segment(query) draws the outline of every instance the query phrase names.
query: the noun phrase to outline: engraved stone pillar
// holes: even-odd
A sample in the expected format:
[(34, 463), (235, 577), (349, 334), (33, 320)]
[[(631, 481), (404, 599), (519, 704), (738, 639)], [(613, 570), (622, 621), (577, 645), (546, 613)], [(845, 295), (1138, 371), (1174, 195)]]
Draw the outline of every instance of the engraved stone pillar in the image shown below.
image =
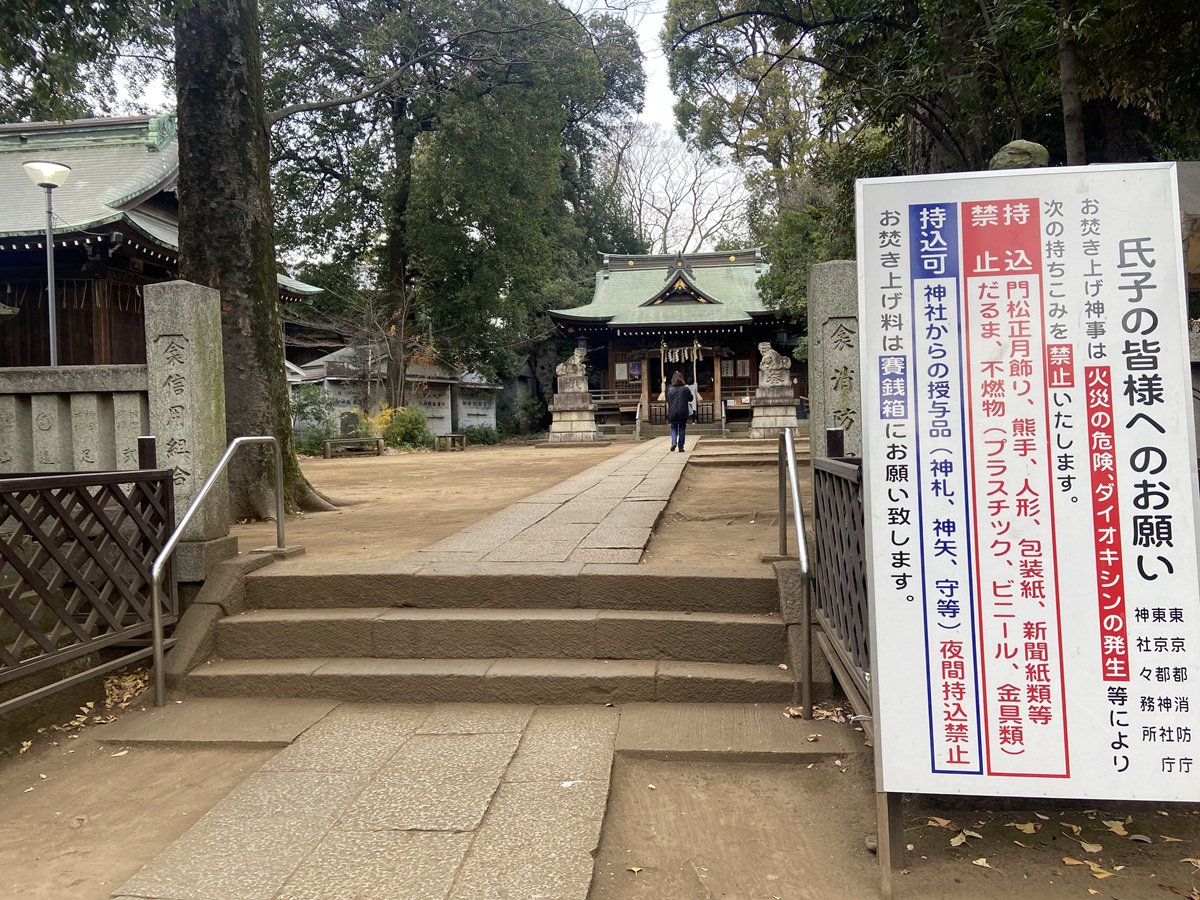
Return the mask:
[(862, 454), (861, 403), (859, 347), (857, 266), (855, 262), (839, 260), (820, 264), (810, 269), (808, 293), (808, 318), (810, 385), (810, 410), (809, 415), (811, 456), (815, 458), (828, 456), (825, 434), (827, 429), (843, 429), (846, 456), (858, 457)]
[[(177, 281), (144, 287), (150, 423), (151, 433), (157, 438), (159, 465), (174, 470), (177, 521), (181, 519), (226, 449), (225, 401), (219, 291), (186, 282)], [(228, 489), (224, 483), (216, 485), (186, 530), (178, 557), (181, 581), (203, 580), (207, 563), (228, 554), (228, 541), (236, 555), (236, 538), (221, 541), (219, 550), (194, 542), (211, 542), (229, 535)]]

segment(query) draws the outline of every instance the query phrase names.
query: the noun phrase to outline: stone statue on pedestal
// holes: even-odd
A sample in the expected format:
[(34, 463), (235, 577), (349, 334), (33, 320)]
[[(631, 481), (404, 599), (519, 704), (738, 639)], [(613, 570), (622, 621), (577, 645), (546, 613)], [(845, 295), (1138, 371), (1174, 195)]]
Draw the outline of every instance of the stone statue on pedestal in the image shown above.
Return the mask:
[(763, 357), (760, 364), (759, 381), (759, 387), (770, 387), (781, 386), (789, 384), (789, 371), (791, 367), (792, 360), (775, 351), (768, 342), (763, 342), (757, 346)]
[(586, 348), (576, 348), (569, 359), (557, 365), (555, 373), (559, 376), (586, 375), (586, 370), (585, 361), (587, 354)]

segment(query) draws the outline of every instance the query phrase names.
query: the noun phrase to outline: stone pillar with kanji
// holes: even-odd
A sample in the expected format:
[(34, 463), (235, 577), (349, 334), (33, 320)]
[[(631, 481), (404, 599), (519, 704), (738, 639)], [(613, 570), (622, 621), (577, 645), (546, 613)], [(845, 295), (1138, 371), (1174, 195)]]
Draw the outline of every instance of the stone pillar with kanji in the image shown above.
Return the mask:
[[(219, 291), (188, 282), (176, 281), (145, 286), (145, 324), (150, 432), (157, 440), (158, 467), (174, 470), (176, 522), (182, 519), (226, 449), (225, 400)], [(202, 581), (212, 564), (237, 553), (237, 539), (229, 535), (228, 490), (222, 477), (186, 529), (176, 557), (180, 581)]]

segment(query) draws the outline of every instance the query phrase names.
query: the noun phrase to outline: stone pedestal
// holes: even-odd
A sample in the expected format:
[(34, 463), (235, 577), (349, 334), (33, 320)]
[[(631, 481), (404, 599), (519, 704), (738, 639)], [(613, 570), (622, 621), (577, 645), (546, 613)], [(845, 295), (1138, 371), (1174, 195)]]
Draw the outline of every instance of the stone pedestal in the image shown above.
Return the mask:
[(752, 400), (752, 416), (750, 428), (750, 438), (755, 439), (775, 438), (786, 428), (796, 429), (798, 425), (796, 413), (796, 403), (792, 384), (778, 386), (759, 386)]
[(549, 408), (552, 419), (548, 443), (575, 443), (596, 441), (601, 437), (595, 421), (596, 408), (587, 389), (587, 375), (560, 375), (558, 379), (558, 389)]

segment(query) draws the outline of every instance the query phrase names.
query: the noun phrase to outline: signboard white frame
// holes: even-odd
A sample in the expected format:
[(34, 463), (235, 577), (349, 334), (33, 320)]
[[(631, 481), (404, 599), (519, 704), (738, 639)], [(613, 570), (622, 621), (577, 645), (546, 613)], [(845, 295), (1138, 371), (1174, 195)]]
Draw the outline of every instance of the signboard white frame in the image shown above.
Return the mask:
[(866, 537), (878, 791), (1012, 796), (1193, 801), (1200, 799), (1200, 515), (1177, 184), (1173, 163), (1012, 171), (866, 180), (858, 183), (858, 265)]

